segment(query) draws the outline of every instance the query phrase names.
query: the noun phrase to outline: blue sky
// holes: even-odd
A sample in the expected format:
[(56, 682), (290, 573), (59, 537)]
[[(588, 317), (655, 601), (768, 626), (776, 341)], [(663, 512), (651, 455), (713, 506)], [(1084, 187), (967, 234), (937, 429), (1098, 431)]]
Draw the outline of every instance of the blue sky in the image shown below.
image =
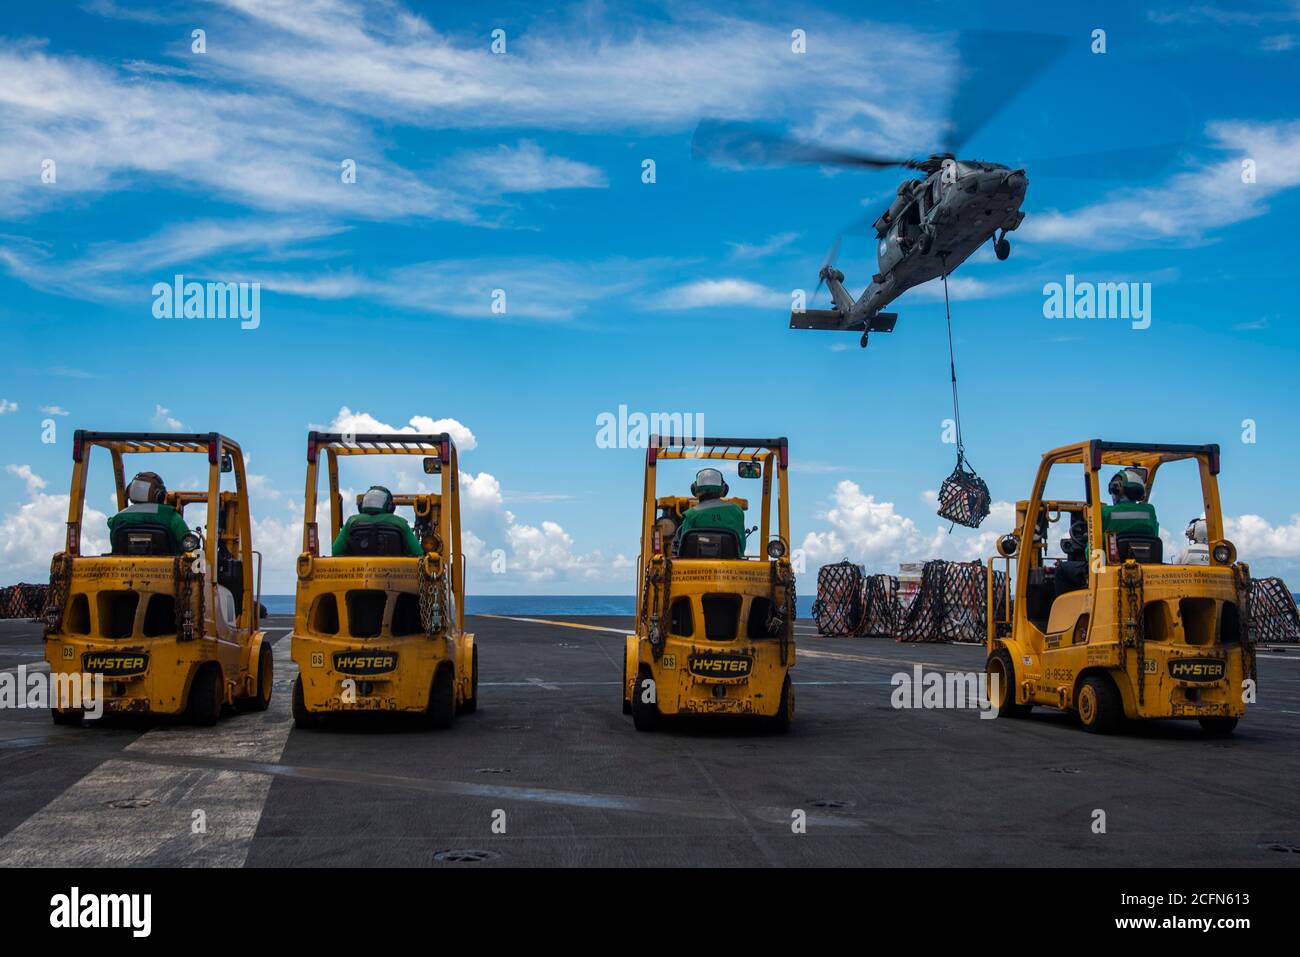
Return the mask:
[[(701, 414), (709, 433), (788, 434), (793, 459), (792, 526), (810, 568), (845, 555), (883, 569), (903, 560), (986, 555), (1046, 449), (1085, 437), (1222, 443), (1228, 528), (1258, 573), (1300, 573), (1294, 266), (1300, 205), (1300, 5), (1043, 5), (751, 5), (725, 15), (685, 4), (485, 5), (374, 3), (339, 0), (147, 4), (97, 0), (6, 9), (0, 40), (0, 581), (41, 580), (62, 530), (72, 429), (186, 428), (229, 432), (252, 454), (258, 544), (268, 555), (268, 588), (288, 591), (300, 535), (304, 436), (309, 425), (404, 425), (448, 420), (463, 440), (475, 593), (630, 593), (643, 456), (636, 450), (597, 447), (597, 415), (629, 410)], [(703, 116), (759, 122), (820, 143), (921, 156), (939, 143), (953, 86), (956, 30), (1011, 27), (1066, 36), (1069, 50), (967, 145), (963, 156), (1026, 165), (1030, 187), (1008, 262), (983, 249), (952, 277), (966, 451), (999, 503), (981, 532), (948, 531), (930, 500), (955, 459), (940, 435), (950, 411), (941, 289), (926, 286), (900, 298), (898, 330), (861, 352), (854, 336), (788, 330), (791, 290), (811, 287), (836, 230), (889, 203), (899, 172), (731, 171), (690, 161), (690, 132)], [(179, 272), (194, 280), (260, 282), (260, 324), (154, 318), (152, 287)], [(1142, 331), (1121, 320), (1045, 319), (1043, 287), (1066, 278), (1151, 283), (1152, 324)], [(1173, 141), (1182, 143), (1176, 160), (1139, 181), (1036, 175), (1033, 159)], [(1200, 508), (1190, 481), (1157, 488), (1156, 503), (1171, 542)], [(870, 237), (849, 235), (837, 263), (856, 293), (876, 270)], [(506, 291), (506, 314), (492, 314), (492, 289)], [(1094, 29), (1106, 30), (1106, 53), (1090, 52)], [(807, 53), (790, 51), (794, 29), (806, 31)], [(341, 182), (343, 160), (356, 161), (356, 183)], [(206, 53), (192, 51), (191, 30), (205, 30)], [(642, 183), (643, 160), (655, 160), (656, 183)], [(506, 31), (503, 55), (489, 49), (496, 28)], [(56, 421), (57, 441), (41, 442), (45, 419)], [(44, 160), (55, 160), (56, 182), (41, 182)], [(174, 486), (188, 470), (166, 463)], [(498, 548), (507, 572), (489, 572)]]

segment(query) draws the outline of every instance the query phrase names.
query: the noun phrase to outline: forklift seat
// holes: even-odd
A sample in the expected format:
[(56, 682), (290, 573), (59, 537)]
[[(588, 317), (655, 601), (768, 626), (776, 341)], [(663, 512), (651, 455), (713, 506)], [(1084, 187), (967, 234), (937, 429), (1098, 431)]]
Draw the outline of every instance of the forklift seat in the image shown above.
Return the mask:
[(137, 523), (118, 525), (112, 532), (110, 541), (112, 554), (120, 556), (170, 556), (178, 554), (178, 548), (172, 537), (169, 527), (160, 523), (141, 522)]
[(737, 559), (739, 555), (739, 539), (731, 529), (710, 528), (689, 530), (674, 542), (675, 550), (675, 557), (705, 559)]
[(356, 557), (362, 556), (397, 557), (409, 555), (404, 538), (398, 528), (393, 525), (378, 522), (354, 521), (349, 528), (345, 544), (345, 555)]

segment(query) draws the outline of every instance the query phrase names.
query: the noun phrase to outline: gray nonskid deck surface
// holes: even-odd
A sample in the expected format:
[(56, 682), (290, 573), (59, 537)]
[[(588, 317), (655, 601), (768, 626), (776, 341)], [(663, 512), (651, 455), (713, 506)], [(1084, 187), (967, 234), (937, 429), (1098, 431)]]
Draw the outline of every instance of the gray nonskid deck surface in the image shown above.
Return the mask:
[[(293, 730), (288, 707), (295, 669), (288, 657), (288, 617), (268, 621), (277, 659), (276, 696), (268, 713), (231, 716), (210, 730), (169, 723), (72, 729), (54, 727), (46, 711), (0, 710), (0, 865), (422, 866), (741, 866), (942, 865), (1298, 866), (1300, 855), (1270, 848), (1300, 843), (1300, 653), (1266, 653), (1260, 659), (1261, 697), (1231, 740), (1204, 739), (1195, 724), (1154, 722), (1115, 737), (1087, 736), (1067, 716), (1040, 711), (1024, 721), (981, 720), (975, 711), (897, 710), (890, 706), (891, 677), (918, 664), (943, 671), (979, 670), (984, 658), (981, 646), (905, 645), (882, 639), (823, 639), (800, 621), (796, 722), (788, 735), (776, 736), (733, 722), (686, 723), (639, 735), (619, 709), (624, 617), (563, 618), (595, 629), (481, 616), (469, 621), (481, 645), (480, 709), (444, 733), (370, 721), (317, 731)], [(0, 622), (0, 669), (40, 663), (39, 626)], [(1093, 832), (1099, 810), (1105, 817), (1105, 833)]]

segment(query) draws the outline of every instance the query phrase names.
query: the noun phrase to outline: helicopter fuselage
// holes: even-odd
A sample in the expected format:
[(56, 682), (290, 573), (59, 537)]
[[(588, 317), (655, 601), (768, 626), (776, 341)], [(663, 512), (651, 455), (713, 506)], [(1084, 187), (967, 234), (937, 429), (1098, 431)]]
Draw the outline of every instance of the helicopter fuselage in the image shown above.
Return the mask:
[(900, 185), (895, 203), (876, 222), (879, 271), (850, 310), (850, 319), (858, 322), (875, 314), (908, 289), (951, 272), (994, 234), (1014, 230), (1025, 217), (1020, 208), (1028, 188), (1025, 171), (990, 163), (979, 163), (947, 159), (924, 179), (906, 181)]

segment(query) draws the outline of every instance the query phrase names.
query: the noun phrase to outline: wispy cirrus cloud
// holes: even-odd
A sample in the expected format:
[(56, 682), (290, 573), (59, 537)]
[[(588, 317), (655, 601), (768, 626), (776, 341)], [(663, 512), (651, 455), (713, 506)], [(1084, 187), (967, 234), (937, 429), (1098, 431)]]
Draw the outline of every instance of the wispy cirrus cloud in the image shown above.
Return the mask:
[[(1206, 130), (1220, 159), (1175, 174), (1159, 185), (1118, 191), (1100, 201), (1069, 212), (1050, 210), (1037, 212), (1027, 218), (1020, 232), (1031, 241), (1116, 249), (1158, 242), (1193, 244), (1206, 241), (1208, 231), (1264, 215), (1269, 197), (1300, 186), (1300, 121), (1261, 122), (1245, 121), (1221, 121), (1210, 124)], [(1243, 180), (1243, 162), (1254, 163), (1254, 181)]]

